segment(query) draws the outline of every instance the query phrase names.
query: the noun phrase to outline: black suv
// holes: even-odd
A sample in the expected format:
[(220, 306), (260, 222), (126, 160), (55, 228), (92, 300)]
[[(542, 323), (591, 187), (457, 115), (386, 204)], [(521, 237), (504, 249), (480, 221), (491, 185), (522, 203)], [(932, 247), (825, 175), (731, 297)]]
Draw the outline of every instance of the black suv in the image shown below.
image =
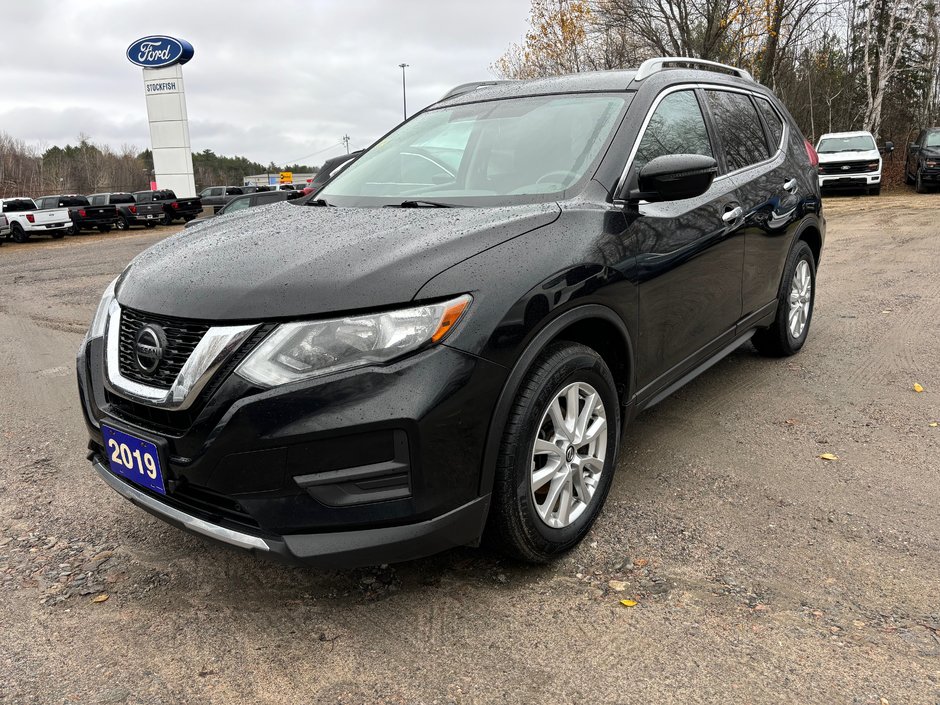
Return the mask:
[(814, 152), (777, 98), (742, 70), (685, 59), (655, 59), (635, 70), (592, 73), (468, 88), (428, 107), (385, 136), (308, 200), (242, 211), (159, 243), (137, 257), (105, 292), (77, 362), (93, 468), (118, 493), (173, 524), (270, 556), (336, 567), (399, 561), (481, 541), (485, 526), (501, 548), (525, 560), (545, 561), (578, 543), (595, 520), (611, 487), (624, 425), (746, 341), (768, 356), (799, 352), (808, 334), (824, 230)]
[(906, 183), (915, 185), (917, 193), (926, 193), (930, 186), (940, 185), (940, 127), (921, 130), (915, 141), (909, 145), (905, 168)]

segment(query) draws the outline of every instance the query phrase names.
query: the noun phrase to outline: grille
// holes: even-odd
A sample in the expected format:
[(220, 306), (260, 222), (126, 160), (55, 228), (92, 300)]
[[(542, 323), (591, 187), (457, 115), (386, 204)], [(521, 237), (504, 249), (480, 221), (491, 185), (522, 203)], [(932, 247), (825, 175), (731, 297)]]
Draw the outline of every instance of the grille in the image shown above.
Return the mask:
[[(121, 312), (119, 344), (119, 366), (122, 376), (137, 382), (161, 389), (170, 389), (179, 372), (210, 326), (185, 320), (145, 313), (124, 307)], [(135, 360), (135, 338), (138, 332), (148, 324), (156, 324), (162, 328), (167, 338), (167, 344), (162, 357), (155, 371), (149, 374), (141, 371)]]
[[(849, 162), (829, 163), (820, 165), (820, 173), (824, 175), (833, 175), (863, 173), (873, 171), (877, 169), (877, 162), (873, 161), (851, 161)], [(842, 168), (846, 166), (850, 167), (847, 170)]]

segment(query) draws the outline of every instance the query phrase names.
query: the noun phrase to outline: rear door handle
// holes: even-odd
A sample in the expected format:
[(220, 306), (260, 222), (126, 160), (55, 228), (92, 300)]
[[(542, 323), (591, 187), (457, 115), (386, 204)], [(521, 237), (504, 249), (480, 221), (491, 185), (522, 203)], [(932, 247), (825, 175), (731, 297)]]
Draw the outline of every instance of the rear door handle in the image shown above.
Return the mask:
[(740, 206), (736, 206), (724, 212), (721, 219), (726, 223), (731, 224), (736, 222), (743, 217), (743, 210)]
[(784, 190), (792, 194), (797, 191), (797, 183), (796, 179), (790, 179), (785, 181), (783, 185)]

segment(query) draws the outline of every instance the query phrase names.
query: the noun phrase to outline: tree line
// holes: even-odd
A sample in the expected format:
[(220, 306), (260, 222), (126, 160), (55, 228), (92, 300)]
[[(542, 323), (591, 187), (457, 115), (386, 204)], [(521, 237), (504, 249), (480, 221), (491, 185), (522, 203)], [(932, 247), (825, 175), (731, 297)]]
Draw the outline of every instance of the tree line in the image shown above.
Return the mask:
[[(148, 189), (153, 175), (153, 162), (150, 150), (139, 152), (128, 145), (117, 149), (105, 145), (95, 144), (86, 136), (80, 136), (77, 144), (44, 148), (34, 146), (0, 132), (0, 197), (23, 196), (37, 197), (41, 195), (67, 193), (89, 194), (99, 192), (139, 191)], [(218, 155), (209, 149), (193, 154), (194, 174), (198, 190), (206, 186), (240, 184), (244, 175), (270, 172), (276, 174), (283, 170), (301, 173), (316, 172), (316, 167), (298, 164), (281, 166), (271, 163), (266, 166), (243, 157), (229, 157)]]
[(914, 130), (938, 124), (940, 108), (940, 17), (934, 0), (533, 0), (529, 19), (530, 29), (519, 43), (512, 44), (491, 68), (504, 78), (529, 78), (573, 72), (634, 67), (653, 56), (684, 56), (710, 60), (747, 68), (758, 81), (777, 92), (806, 136), (813, 141), (822, 133), (865, 129), (879, 140), (890, 140), (903, 150)]

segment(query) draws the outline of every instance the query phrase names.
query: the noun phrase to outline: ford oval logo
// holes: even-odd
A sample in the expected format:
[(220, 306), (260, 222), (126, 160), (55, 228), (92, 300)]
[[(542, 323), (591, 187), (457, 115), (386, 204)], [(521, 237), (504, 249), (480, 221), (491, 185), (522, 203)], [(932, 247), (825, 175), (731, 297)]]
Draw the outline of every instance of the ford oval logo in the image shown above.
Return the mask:
[(156, 68), (185, 63), (191, 59), (194, 53), (193, 46), (186, 41), (166, 36), (156, 35), (139, 39), (130, 45), (125, 53), (131, 63), (146, 68)]

